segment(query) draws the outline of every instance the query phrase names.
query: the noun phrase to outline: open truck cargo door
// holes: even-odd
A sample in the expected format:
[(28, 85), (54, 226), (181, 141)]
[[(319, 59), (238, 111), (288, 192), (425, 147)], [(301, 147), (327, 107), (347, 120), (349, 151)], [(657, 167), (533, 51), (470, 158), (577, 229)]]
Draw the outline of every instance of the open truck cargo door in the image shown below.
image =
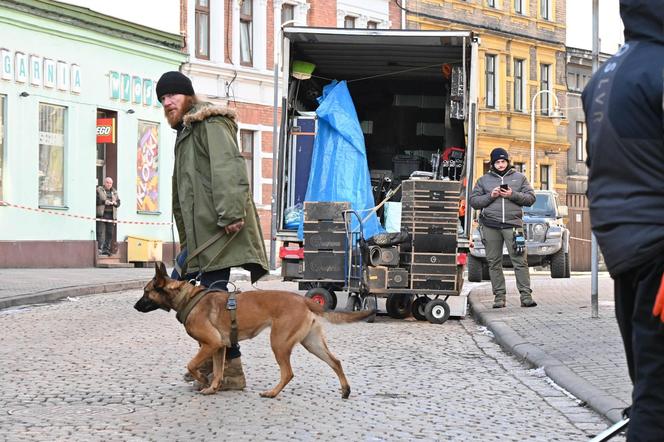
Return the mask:
[[(477, 51), (478, 39), (469, 31), (426, 31), (285, 27), (283, 31), (281, 58), (283, 67), (274, 104), (281, 109), (281, 118), (274, 123), (279, 144), (276, 148), (277, 174), (273, 182), (273, 196), (277, 212), (273, 219), (272, 240), (297, 241), (297, 230), (288, 227), (285, 217), (302, 200), (301, 189), (306, 188), (309, 177), (307, 163), (310, 159), (316, 128), (316, 106), (324, 86), (334, 80), (346, 80), (362, 127), (371, 175), (376, 177), (375, 200), (380, 202), (385, 181), (395, 186), (416, 170), (432, 172), (432, 157), (439, 158), (446, 148), (454, 147), (465, 151), (465, 159), (456, 178), (463, 176), (465, 183), (462, 198), (467, 203), (467, 193), (473, 182), (473, 173), (478, 75)], [(470, 217), (466, 217), (459, 231), (460, 247), (468, 237)]]

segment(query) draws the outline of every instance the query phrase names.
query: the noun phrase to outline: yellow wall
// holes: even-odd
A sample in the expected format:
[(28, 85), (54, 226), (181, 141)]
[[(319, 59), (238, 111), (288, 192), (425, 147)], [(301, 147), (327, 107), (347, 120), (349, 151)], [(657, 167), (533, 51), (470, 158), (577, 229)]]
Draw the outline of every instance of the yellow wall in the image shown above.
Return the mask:
[[(469, 24), (468, 29), (472, 30), (480, 37), (479, 58), (478, 131), (475, 169), (479, 174), (483, 169), (483, 162), (489, 158), (490, 151), (497, 146), (506, 148), (512, 157), (512, 162), (522, 162), (526, 164), (526, 176), (530, 179), (531, 109), (532, 96), (540, 89), (540, 63), (550, 64), (550, 85), (559, 100), (559, 105), (563, 110), (566, 105), (566, 85), (558, 82), (566, 80), (564, 75), (557, 75), (558, 70), (566, 71), (563, 66), (557, 66), (556, 53), (565, 51), (565, 46), (521, 37), (492, 33), (484, 29), (475, 29)], [(533, 187), (540, 188), (539, 166), (545, 164), (550, 166), (551, 173), (550, 182), (553, 188), (562, 192), (566, 191), (566, 177), (556, 172), (559, 167), (563, 171), (566, 164), (566, 152), (569, 147), (565, 120), (557, 128), (550, 117), (539, 115), (541, 93), (535, 103), (535, 115), (536, 127), (535, 138), (536, 176)], [(481, 7), (483, 14), (503, 16), (515, 23), (526, 25), (535, 21), (538, 29), (552, 29), (563, 25), (539, 19), (539, 0), (536, 5), (537, 11), (529, 11), (531, 2), (527, 2), (527, 16), (516, 15), (511, 8), (509, 12), (478, 5), (472, 5), (456, 0), (448, 0), (453, 7), (463, 11)], [(496, 108), (486, 108), (485, 59), (486, 54), (496, 55)], [(525, 85), (523, 92), (523, 112), (514, 112), (513, 73), (515, 57), (524, 60), (523, 72)], [(427, 18), (409, 16), (409, 20), (418, 24), (421, 30), (458, 29), (464, 25), (435, 22)], [(531, 48), (535, 49), (535, 76), (531, 77)], [(550, 109), (555, 108), (555, 99), (549, 95)], [(552, 12), (555, 21), (555, 6)]]

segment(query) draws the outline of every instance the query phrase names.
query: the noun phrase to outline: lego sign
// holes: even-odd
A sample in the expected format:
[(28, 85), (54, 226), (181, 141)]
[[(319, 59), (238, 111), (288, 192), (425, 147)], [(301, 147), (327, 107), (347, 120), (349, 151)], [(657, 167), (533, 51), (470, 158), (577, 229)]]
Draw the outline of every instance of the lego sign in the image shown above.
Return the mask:
[(96, 135), (96, 139), (98, 144), (105, 143), (115, 143), (115, 118), (98, 118), (97, 121)]

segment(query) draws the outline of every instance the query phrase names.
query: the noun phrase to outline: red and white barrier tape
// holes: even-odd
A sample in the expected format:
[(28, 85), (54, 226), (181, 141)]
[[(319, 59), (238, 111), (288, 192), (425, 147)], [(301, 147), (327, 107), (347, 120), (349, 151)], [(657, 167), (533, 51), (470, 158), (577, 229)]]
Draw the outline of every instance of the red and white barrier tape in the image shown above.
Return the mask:
[(7, 206), (34, 212), (45, 213), (54, 215), (87, 220), (117, 224), (155, 225), (164, 225), (168, 226), (172, 225), (172, 222), (161, 222), (139, 221), (134, 221), (114, 220), (99, 218), (56, 211), (19, 205), (10, 203), (6, 201), (0, 200), (0, 206)]

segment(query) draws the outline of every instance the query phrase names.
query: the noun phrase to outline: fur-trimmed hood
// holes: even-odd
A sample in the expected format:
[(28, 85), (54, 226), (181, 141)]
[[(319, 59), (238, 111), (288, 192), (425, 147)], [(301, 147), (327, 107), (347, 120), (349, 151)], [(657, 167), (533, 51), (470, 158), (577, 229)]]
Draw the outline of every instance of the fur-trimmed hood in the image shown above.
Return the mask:
[(190, 126), (194, 122), (199, 122), (213, 116), (223, 116), (235, 121), (236, 115), (236, 111), (225, 106), (214, 105), (214, 104), (207, 102), (202, 102), (196, 104), (183, 118), (183, 122), (184, 126)]

